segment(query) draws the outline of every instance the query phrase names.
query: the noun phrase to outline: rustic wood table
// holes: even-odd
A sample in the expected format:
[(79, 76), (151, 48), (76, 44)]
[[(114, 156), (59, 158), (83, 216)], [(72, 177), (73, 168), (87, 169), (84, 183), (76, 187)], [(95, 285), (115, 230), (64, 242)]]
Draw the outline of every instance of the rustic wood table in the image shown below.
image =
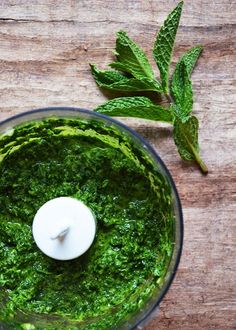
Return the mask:
[[(236, 116), (235, 106), (236, 100), (235, 84), (236, 42), (236, 0), (186, 0), (176, 44), (175, 63), (180, 54), (196, 44), (204, 44), (204, 52), (193, 75), (193, 85), (195, 93), (194, 111), (200, 119), (200, 143), (202, 147), (202, 155), (209, 168), (208, 177), (203, 176), (194, 165), (185, 163), (180, 160), (171, 136), (171, 128), (161, 126), (157, 123), (140, 120), (123, 120), (152, 143), (169, 168), (174, 178), (182, 200), (185, 226), (185, 234), (183, 254), (177, 275), (171, 288), (160, 306), (160, 313), (144, 330), (165, 329), (181, 330), (198, 329), (236, 329), (236, 263), (235, 258), (236, 228), (235, 224), (236, 216)], [(139, 42), (151, 58), (151, 46), (156, 32), (166, 16), (178, 2), (173, 0), (129, 0), (57, 0), (0, 0), (0, 101), (0, 119), (34, 108), (59, 105), (80, 107), (92, 109), (103, 102), (107, 98), (97, 87), (91, 76), (88, 63), (97, 63), (103, 68), (111, 60), (115, 39), (115, 32), (121, 29), (126, 30), (132, 38)]]

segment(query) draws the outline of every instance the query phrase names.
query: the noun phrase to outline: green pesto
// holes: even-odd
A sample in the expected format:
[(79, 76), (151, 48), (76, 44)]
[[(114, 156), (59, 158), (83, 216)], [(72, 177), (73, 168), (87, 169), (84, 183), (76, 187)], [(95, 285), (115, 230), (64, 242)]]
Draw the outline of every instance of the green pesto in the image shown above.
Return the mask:
[[(46, 120), (33, 122), (16, 127), (11, 133), (0, 136), (0, 302), (0, 320), (11, 329), (75, 329), (92, 330), (117, 329), (136, 312), (141, 308), (163, 282), (171, 256), (173, 247), (173, 229), (174, 217), (171, 205), (171, 194), (169, 185), (145, 154), (126, 136), (113, 127), (106, 126), (100, 122), (75, 119), (50, 118)], [(69, 196), (80, 199), (93, 210), (97, 221), (97, 233), (93, 245), (85, 255), (72, 261), (57, 261), (47, 257), (38, 249), (32, 237), (31, 226), (35, 213), (46, 201), (61, 196)]]

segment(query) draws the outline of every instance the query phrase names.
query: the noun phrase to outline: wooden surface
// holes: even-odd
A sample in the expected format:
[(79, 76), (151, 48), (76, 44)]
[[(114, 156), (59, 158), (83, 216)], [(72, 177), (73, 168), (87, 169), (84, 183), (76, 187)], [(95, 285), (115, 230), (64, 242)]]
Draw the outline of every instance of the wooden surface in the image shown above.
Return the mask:
[[(183, 204), (185, 227), (184, 249), (179, 270), (172, 286), (161, 305), (159, 315), (144, 330), (165, 329), (177, 330), (202, 329), (236, 329), (236, 268), (235, 258), (236, 228), (235, 224), (236, 216), (236, 111), (235, 72), (236, 54), (235, 50), (236, 36), (236, 0), (186, 0), (177, 40), (175, 59), (184, 51), (197, 44), (204, 44), (204, 52), (193, 75), (193, 83), (195, 94), (194, 112), (200, 119), (200, 142), (202, 149), (202, 155), (209, 168), (210, 172), (207, 177), (202, 176), (194, 166), (184, 164), (179, 158), (171, 136), (171, 130), (156, 123), (139, 120), (123, 120), (139, 132), (153, 144), (169, 168), (176, 182)], [(111, 58), (111, 51), (114, 46), (115, 32), (120, 29), (126, 30), (135, 40), (141, 44), (151, 57), (151, 47), (156, 31), (169, 11), (178, 3), (173, 0), (140, 0), (136, 1), (114, 0), (49, 0), (45, 1), (33, 0), (0, 0), (0, 120), (32, 108), (61, 105), (82, 107), (92, 109), (104, 101), (105, 97), (94, 83), (90, 73), (88, 63), (95, 63), (104, 68)]]

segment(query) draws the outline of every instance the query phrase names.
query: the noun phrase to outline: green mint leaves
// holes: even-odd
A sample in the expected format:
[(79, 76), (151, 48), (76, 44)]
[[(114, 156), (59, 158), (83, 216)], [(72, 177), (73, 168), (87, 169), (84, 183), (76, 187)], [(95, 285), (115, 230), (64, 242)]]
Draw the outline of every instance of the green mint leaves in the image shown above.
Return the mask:
[(135, 92), (151, 92), (162, 94), (169, 102), (169, 107), (164, 107), (155, 103), (145, 96), (126, 96), (113, 99), (97, 107), (96, 111), (111, 116), (131, 117), (142, 118), (150, 120), (166, 122), (174, 126), (173, 132), (175, 144), (182, 159), (188, 161), (196, 161), (200, 167), (203, 173), (208, 173), (207, 167), (201, 159), (199, 154), (198, 133), (199, 124), (197, 118), (191, 114), (193, 109), (193, 93), (191, 79), (191, 74), (202, 51), (202, 46), (197, 46), (192, 48), (180, 58), (176, 65), (171, 80), (170, 77), (170, 67), (175, 39), (179, 24), (183, 5), (181, 1), (174, 10), (168, 16), (156, 37), (153, 49), (153, 56), (160, 73), (160, 80), (155, 77), (152, 67), (144, 51), (123, 31), (117, 33), (116, 47), (115, 52), (116, 60), (109, 65), (113, 70), (100, 70), (94, 65), (90, 65), (92, 74), (99, 87), (115, 91), (124, 92), (126, 95)]
[(158, 34), (154, 45), (153, 54), (156, 62), (159, 69), (164, 93), (168, 94), (168, 90), (169, 70), (175, 38), (179, 24), (180, 19), (183, 5), (183, 2), (180, 2), (176, 8), (172, 11), (165, 21)]
[(188, 52), (183, 55), (177, 64), (176, 67), (175, 71), (178, 70), (179, 65), (183, 62), (185, 63), (186, 68), (189, 75), (191, 75), (192, 72), (201, 53), (203, 48), (202, 46), (198, 46), (191, 48)]
[(116, 60), (108, 66), (119, 71), (107, 70), (102, 72), (94, 65), (90, 65), (94, 79), (100, 87), (116, 91), (136, 92), (145, 91), (162, 92), (162, 88), (160, 82), (154, 78), (154, 73), (144, 51), (130, 39), (124, 31), (117, 32), (116, 48), (115, 52)]
[(199, 155), (198, 132), (199, 125), (198, 120), (195, 116), (191, 116), (184, 122), (177, 118), (175, 119), (174, 126), (174, 140), (182, 159), (187, 160), (189, 161), (194, 160), (198, 163), (201, 169), (204, 173), (207, 173), (208, 171), (207, 167), (201, 159)]
[(156, 92), (161, 90), (161, 86), (157, 81), (144, 77), (140, 77), (139, 79), (135, 78), (130, 78), (116, 71), (108, 70), (102, 71), (98, 69), (95, 65), (90, 65), (93, 76), (99, 87), (108, 89), (116, 91), (133, 92), (146, 91), (152, 91)]
[(162, 107), (162, 106), (156, 104), (146, 97), (142, 97), (136, 96), (138, 97), (124, 97), (116, 98), (107, 102), (103, 105), (96, 107), (96, 111), (104, 114), (110, 116), (117, 116), (143, 118), (156, 121), (160, 121), (169, 123), (173, 123), (173, 116), (171, 111)]
[(202, 46), (198, 46), (193, 48), (181, 57), (176, 66), (173, 75), (171, 83), (171, 93), (175, 102), (176, 107), (175, 108), (178, 115), (183, 120), (187, 119), (188, 115), (191, 113), (193, 105), (193, 94), (191, 81), (190, 76), (200, 54), (202, 50)]
[(150, 79), (154, 79), (154, 74), (151, 66), (143, 50), (130, 39), (124, 31), (121, 31), (117, 33), (116, 47), (115, 54), (118, 60), (110, 64), (111, 67), (129, 73), (138, 79), (141, 78), (146, 77)]
[(171, 93), (175, 102), (175, 106), (176, 112), (177, 115), (184, 120), (187, 119), (188, 115), (191, 113), (193, 105), (193, 96), (192, 85), (186, 66), (184, 61), (179, 64), (174, 73), (172, 80), (171, 89)]

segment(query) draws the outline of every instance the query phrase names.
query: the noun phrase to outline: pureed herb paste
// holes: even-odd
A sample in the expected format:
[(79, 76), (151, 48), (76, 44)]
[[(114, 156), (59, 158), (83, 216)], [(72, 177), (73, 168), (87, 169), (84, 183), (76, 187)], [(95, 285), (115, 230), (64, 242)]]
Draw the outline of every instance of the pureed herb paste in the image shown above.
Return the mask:
[[(116, 329), (135, 312), (139, 310), (163, 282), (172, 253), (174, 236), (173, 229), (174, 217), (171, 205), (171, 193), (169, 185), (161, 174), (155, 169), (146, 155), (125, 135), (113, 127), (109, 127), (99, 121), (88, 121), (76, 119), (51, 118), (18, 126), (11, 133), (0, 136), (0, 289), (1, 299), (0, 320), (11, 329), (78, 329), (89, 330)], [(93, 210), (97, 221), (97, 231), (95, 241), (87, 253), (81, 257), (71, 261), (56, 261), (43, 254), (37, 247), (33, 239), (31, 229), (32, 221), (37, 211), (45, 202), (60, 196), (69, 196), (80, 199)]]

